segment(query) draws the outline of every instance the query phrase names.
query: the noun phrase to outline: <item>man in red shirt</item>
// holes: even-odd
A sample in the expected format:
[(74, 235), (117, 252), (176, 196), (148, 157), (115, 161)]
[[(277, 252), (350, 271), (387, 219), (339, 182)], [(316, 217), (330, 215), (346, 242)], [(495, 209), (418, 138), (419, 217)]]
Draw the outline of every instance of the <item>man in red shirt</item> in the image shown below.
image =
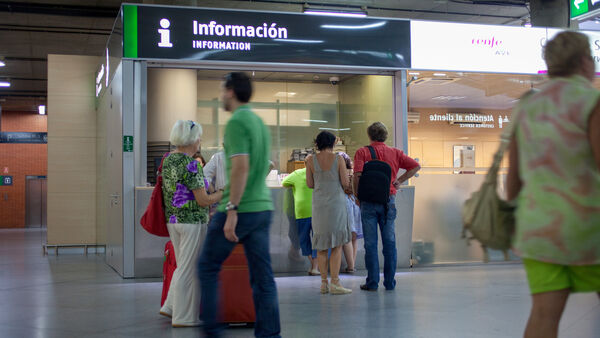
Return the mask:
[[(395, 199), (396, 189), (404, 182), (416, 174), (420, 169), (419, 164), (400, 150), (388, 146), (384, 143), (388, 135), (385, 125), (380, 122), (376, 122), (368, 127), (367, 132), (371, 142), (370, 146), (374, 148), (378, 160), (388, 163), (392, 170), (392, 177), (390, 187), (390, 196), (386, 210), (386, 205), (364, 201), (360, 201), (365, 251), (365, 264), (368, 271), (366, 283), (360, 286), (361, 290), (373, 291), (377, 290), (379, 282), (379, 266), (377, 248), (378, 237), (377, 232), (378, 224), (381, 232), (384, 260), (384, 287), (388, 290), (394, 290), (396, 283), (394, 278), (396, 269), (397, 255), (395, 239), (395, 220), (396, 216)], [(357, 192), (364, 164), (372, 159), (368, 147), (362, 147), (356, 153), (354, 159), (354, 191)], [(407, 170), (400, 177), (396, 178), (399, 169)]]

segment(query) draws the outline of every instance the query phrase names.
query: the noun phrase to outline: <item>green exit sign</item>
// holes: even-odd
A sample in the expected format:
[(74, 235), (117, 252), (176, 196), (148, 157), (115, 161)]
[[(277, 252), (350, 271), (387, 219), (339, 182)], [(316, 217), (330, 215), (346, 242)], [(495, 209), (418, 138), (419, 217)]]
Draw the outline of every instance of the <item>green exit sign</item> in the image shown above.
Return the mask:
[(123, 152), (133, 152), (134, 145), (133, 140), (133, 136), (130, 136), (127, 135), (123, 136)]
[(571, 15), (570, 13), (571, 18), (572, 18), (585, 14), (589, 12), (588, 0), (570, 0), (570, 5), (571, 11), (570, 9)]
[(573, 20), (573, 18), (578, 18), (583, 16), (588, 17), (592, 17), (600, 13), (598, 13), (600, 9), (600, 0), (570, 0), (570, 16)]

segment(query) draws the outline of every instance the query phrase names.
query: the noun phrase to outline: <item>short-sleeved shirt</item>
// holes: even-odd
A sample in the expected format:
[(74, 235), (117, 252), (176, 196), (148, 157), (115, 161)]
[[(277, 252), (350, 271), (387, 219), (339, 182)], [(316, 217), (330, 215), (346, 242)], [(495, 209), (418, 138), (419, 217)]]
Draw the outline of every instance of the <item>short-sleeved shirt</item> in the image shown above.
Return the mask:
[(283, 180), (282, 185), (285, 187), (292, 187), (294, 196), (294, 206), (296, 219), (310, 218), (312, 215), (312, 194), (313, 190), (307, 186), (306, 179), (306, 168), (302, 168), (294, 171)]
[(270, 133), (260, 117), (253, 113), (248, 105), (243, 105), (236, 109), (226, 126), (224, 140), (226, 173), (227, 181), (222, 200), (218, 208), (219, 212), (226, 212), (225, 208), (230, 198), (230, 181), (233, 157), (243, 155), (249, 156), (249, 171), (245, 189), (238, 207), (238, 213), (260, 212), (274, 209), (270, 191), (266, 184), (265, 180), (269, 170), (269, 161), (271, 138)]
[(163, 196), (165, 209), (165, 213), (168, 223), (200, 224), (204, 224), (208, 223), (208, 208), (202, 207), (198, 204), (192, 191), (201, 188), (205, 188), (205, 183), (202, 168), (196, 160), (189, 156), (183, 153), (173, 153), (164, 159), (162, 171), (163, 183)]
[(576, 75), (568, 78), (555, 78), (550, 81), (537, 93), (532, 94), (521, 100), (515, 108), (515, 134), (519, 158), (519, 175), (523, 184), (517, 197), (516, 224), (514, 250), (524, 258), (564, 265), (589, 265), (600, 264), (600, 173), (595, 162), (588, 134), (590, 117), (600, 97), (600, 92), (584, 77)]
[[(396, 193), (396, 189), (393, 184), (399, 170), (402, 169), (409, 171), (419, 166), (418, 162), (408, 156), (398, 149), (388, 146), (382, 142), (372, 142), (371, 145), (375, 151), (378, 159), (388, 163), (391, 167), (392, 171), (392, 178), (390, 186), (390, 195), (394, 195)], [(356, 151), (354, 158), (354, 172), (361, 173), (365, 163), (371, 160), (371, 153), (367, 147), (363, 147)]]

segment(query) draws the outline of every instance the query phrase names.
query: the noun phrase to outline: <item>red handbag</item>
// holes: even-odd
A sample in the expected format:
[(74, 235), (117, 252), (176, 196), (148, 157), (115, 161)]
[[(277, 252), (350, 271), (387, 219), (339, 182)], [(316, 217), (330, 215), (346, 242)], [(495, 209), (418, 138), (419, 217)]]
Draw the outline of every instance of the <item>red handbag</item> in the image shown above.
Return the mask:
[(165, 246), (165, 260), (163, 264), (163, 286), (161, 298), (161, 308), (166, 300), (170, 286), (173, 275), (177, 267), (176, 258), (174, 252), (174, 248), (172, 242), (168, 241)]
[(158, 169), (157, 180), (151, 196), (149, 204), (140, 221), (140, 223), (145, 230), (151, 234), (163, 237), (169, 237), (164, 207), (162, 187), (162, 166), (164, 159), (168, 156), (168, 152), (163, 158)]

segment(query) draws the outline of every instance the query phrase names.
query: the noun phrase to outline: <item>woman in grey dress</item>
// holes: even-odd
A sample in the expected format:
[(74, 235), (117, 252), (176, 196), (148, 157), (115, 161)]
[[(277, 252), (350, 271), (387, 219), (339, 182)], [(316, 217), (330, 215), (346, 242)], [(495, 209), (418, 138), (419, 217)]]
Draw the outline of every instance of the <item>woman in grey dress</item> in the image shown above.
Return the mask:
[[(339, 280), (342, 246), (351, 240), (351, 231), (346, 208), (346, 196), (343, 190), (350, 185), (344, 161), (341, 156), (332, 152), (337, 138), (331, 132), (323, 131), (317, 136), (315, 143), (319, 153), (306, 159), (306, 174), (308, 187), (313, 188), (312, 218), (313, 234), (313, 249), (317, 250), (317, 258), (322, 281), (321, 288), (321, 293), (342, 294), (347, 294), (353, 291), (342, 287)], [(328, 283), (327, 266), (328, 249), (331, 249), (330, 263), (331, 279), (331, 284)]]

